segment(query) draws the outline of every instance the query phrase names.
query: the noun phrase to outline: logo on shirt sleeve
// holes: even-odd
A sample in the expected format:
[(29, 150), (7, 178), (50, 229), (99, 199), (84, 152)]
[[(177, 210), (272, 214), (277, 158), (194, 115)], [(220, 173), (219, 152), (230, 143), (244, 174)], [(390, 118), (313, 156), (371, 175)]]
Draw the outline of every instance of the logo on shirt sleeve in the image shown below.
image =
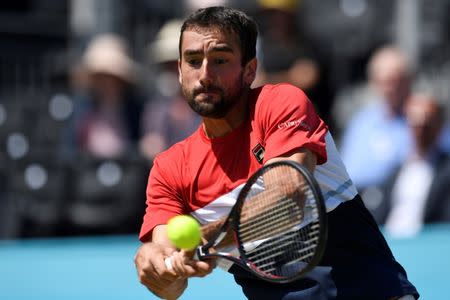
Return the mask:
[(306, 131), (311, 131), (311, 127), (304, 121), (300, 119), (298, 119), (296, 120), (288, 121), (280, 123), (276, 126), (280, 129), (286, 129), (292, 127), (298, 127)]
[(252, 152), (255, 157), (259, 163), (263, 163), (262, 162), (264, 158), (265, 149), (259, 142), (252, 150)]

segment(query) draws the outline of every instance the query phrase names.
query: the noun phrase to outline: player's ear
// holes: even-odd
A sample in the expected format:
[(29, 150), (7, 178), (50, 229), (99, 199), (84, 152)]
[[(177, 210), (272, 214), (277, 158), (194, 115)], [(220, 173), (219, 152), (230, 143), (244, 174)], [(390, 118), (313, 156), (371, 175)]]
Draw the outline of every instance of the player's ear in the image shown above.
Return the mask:
[(181, 67), (181, 59), (178, 59), (178, 75), (179, 83), (182, 84), (182, 80)]
[(248, 62), (244, 68), (244, 82), (249, 86), (252, 84), (255, 79), (256, 75), (257, 65), (257, 60), (258, 59), (254, 58)]

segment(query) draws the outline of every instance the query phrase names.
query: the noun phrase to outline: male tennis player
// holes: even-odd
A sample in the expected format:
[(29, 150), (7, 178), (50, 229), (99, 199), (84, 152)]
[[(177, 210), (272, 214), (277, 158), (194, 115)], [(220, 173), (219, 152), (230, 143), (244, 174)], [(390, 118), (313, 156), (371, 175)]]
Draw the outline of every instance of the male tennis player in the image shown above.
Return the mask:
[[(166, 234), (166, 223), (173, 216), (190, 213), (202, 224), (214, 221), (228, 214), (240, 187), (261, 165), (283, 159), (290, 159), (306, 165), (314, 174), (320, 185), (327, 206), (329, 229), (327, 246), (321, 263), (304, 278), (289, 284), (272, 284), (258, 279), (236, 266), (226, 266), (249, 299), (418, 299), (418, 292), (407, 279), (405, 271), (396, 261), (373, 219), (364, 206), (339, 157), (332, 138), (326, 126), (316, 113), (311, 103), (302, 91), (288, 84), (268, 85), (254, 89), (250, 88), (255, 76), (257, 62), (255, 57), (257, 32), (256, 24), (244, 13), (230, 8), (212, 7), (196, 11), (186, 19), (181, 29), (179, 71), (179, 80), (188, 103), (203, 119), (203, 123), (194, 134), (156, 157), (148, 180), (146, 212), (140, 235), (143, 244), (134, 258), (140, 282), (160, 298), (175, 299), (187, 288), (188, 277), (208, 275), (216, 262), (194, 260), (185, 252), (172, 248)], [(168, 268), (163, 260), (172, 256), (172, 268)]]

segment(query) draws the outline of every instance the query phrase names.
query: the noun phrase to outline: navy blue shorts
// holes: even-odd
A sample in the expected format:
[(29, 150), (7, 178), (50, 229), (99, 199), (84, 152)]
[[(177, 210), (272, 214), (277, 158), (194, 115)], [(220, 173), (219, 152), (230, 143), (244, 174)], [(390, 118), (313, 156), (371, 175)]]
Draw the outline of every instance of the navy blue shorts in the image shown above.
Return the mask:
[(345, 299), (386, 300), (392, 298), (410, 294), (418, 298), (419, 294), (413, 285), (408, 281), (406, 273), (402, 266), (396, 262), (382, 234), (370, 213), (365, 207), (360, 197), (356, 198), (340, 205), (328, 214), (328, 223), (329, 227), (327, 245), (321, 263), (303, 278), (292, 283), (284, 284), (270, 283), (259, 279), (235, 265), (230, 270), (236, 281), (242, 288), (244, 293), (248, 299), (281, 300), (299, 299), (303, 300), (310, 299), (318, 300), (327, 299)]

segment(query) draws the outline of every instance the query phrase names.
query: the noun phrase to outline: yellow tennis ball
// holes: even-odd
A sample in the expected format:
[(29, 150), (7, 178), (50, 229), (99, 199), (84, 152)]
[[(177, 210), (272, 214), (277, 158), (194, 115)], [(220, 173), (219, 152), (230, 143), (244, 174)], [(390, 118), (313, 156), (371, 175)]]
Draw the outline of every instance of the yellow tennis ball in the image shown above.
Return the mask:
[(170, 219), (167, 225), (167, 231), (168, 237), (175, 247), (186, 250), (191, 250), (195, 248), (200, 243), (201, 239), (201, 229), (199, 224), (193, 217), (186, 215), (180, 215), (174, 217)]

